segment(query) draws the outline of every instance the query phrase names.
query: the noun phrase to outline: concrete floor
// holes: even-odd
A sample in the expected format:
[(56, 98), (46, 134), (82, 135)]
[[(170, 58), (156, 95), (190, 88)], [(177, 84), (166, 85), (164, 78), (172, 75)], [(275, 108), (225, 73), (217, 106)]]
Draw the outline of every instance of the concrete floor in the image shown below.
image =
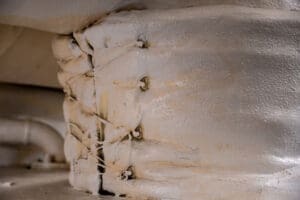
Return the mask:
[[(61, 170), (46, 170), (36, 169), (14, 168), (0, 168), (0, 199), (3, 200), (54, 200), (100, 200), (106, 200), (117, 199), (110, 197), (105, 197), (93, 196), (90, 194), (81, 191), (77, 191), (72, 188), (71, 187), (68, 182), (68, 171), (60, 169)], [(14, 184), (10, 187), (4, 185), (5, 182), (11, 182)]]

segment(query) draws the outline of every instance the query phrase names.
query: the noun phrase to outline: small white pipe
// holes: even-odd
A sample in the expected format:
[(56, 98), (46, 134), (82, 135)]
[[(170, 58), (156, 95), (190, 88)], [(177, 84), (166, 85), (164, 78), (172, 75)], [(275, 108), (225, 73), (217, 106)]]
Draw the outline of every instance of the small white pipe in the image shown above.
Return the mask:
[(47, 154), (52, 158), (54, 162), (64, 162), (65, 160), (63, 149), (63, 139), (55, 129), (48, 125), (40, 122), (26, 119), (18, 119), (0, 118), (0, 144), (32, 144), (41, 147), (45, 152)]

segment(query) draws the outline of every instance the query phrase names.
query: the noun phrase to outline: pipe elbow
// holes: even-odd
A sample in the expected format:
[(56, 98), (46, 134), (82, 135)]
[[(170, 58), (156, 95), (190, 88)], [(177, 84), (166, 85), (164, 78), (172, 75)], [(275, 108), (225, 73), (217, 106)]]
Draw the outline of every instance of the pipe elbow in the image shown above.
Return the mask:
[(32, 120), (22, 119), (12, 119), (0, 118), (0, 143), (13, 144), (32, 144), (37, 146), (41, 148), (50, 157), (52, 162), (65, 162), (65, 157), (63, 151), (63, 139), (56, 130), (52, 127), (44, 123)]

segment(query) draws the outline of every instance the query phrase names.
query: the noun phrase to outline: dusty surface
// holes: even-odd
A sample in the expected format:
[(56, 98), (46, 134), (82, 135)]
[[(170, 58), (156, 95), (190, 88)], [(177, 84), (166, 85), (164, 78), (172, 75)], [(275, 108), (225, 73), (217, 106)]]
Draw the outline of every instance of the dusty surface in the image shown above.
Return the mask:
[[(31, 170), (18, 168), (0, 168), (0, 199), (3, 200), (68, 200), (107, 200), (112, 199), (107, 197), (96, 197), (82, 191), (77, 191), (72, 188), (71, 187), (68, 182), (68, 170), (52, 170), (52, 171), (32, 169)], [(13, 183), (10, 187), (3, 183)]]

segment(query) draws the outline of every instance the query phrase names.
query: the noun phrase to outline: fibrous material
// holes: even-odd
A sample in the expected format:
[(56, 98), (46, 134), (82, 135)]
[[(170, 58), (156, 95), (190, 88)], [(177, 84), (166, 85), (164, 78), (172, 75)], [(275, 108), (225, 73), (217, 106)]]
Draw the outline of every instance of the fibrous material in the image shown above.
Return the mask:
[(207, 6), (201, 7), (168, 10), (136, 11), (126, 11), (112, 14), (80, 32), (74, 32), (72, 36), (59, 36), (53, 43), (54, 54), (61, 67), (59, 79), (66, 93), (64, 105), (65, 118), (68, 125), (68, 132), (65, 142), (65, 153), (71, 164), (70, 181), (75, 188), (98, 194), (145, 198), (170, 199), (250, 199), (299, 199), (300, 154), (300, 58), (299, 54), (300, 38), (300, 12), (230, 6)]

